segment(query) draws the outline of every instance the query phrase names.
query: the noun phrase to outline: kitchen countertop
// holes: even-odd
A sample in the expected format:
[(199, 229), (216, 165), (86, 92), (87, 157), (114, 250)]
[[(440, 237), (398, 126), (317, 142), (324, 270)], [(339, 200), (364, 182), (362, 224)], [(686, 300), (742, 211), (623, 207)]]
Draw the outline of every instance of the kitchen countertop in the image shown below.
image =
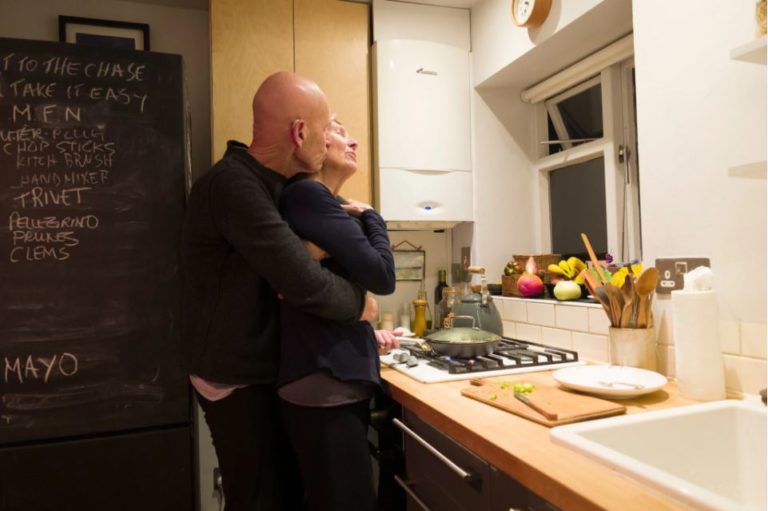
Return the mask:
[[(382, 375), (392, 398), (505, 473), (564, 511), (601, 510), (644, 511), (683, 510), (682, 505), (650, 488), (623, 476), (615, 471), (551, 441), (548, 428), (518, 416), (461, 395), (460, 390), (470, 385), (468, 381), (422, 384), (393, 369), (382, 368)], [(628, 414), (696, 403), (679, 397), (675, 382), (668, 382), (662, 390), (633, 399), (616, 401), (626, 405)], [(526, 380), (533, 383), (552, 384), (551, 371), (526, 374)], [(488, 379), (503, 381), (506, 377), (500, 376)]]

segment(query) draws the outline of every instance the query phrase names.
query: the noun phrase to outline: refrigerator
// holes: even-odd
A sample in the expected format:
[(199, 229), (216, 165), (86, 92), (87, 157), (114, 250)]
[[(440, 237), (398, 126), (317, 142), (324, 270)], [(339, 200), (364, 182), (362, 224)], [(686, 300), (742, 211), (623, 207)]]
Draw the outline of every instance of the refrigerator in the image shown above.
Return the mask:
[(189, 385), (181, 365), (180, 314), (181, 310), (180, 235), (184, 211), (188, 152), (183, 66), (181, 56), (126, 49), (107, 36), (90, 45), (0, 38), (0, 223), (0, 351), (0, 511), (31, 510), (189, 510), (194, 508), (194, 449)]

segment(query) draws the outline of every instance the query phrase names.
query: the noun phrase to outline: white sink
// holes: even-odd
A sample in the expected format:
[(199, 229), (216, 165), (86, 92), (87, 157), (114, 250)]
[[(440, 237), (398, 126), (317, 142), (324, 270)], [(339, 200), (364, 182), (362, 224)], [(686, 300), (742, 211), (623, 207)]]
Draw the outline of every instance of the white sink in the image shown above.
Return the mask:
[(697, 509), (718, 511), (743, 510), (766, 510), (766, 408), (760, 401), (753, 402), (725, 400), (603, 419), (556, 427), (550, 433), (553, 440), (588, 456), (631, 478), (641, 481), (682, 502)]

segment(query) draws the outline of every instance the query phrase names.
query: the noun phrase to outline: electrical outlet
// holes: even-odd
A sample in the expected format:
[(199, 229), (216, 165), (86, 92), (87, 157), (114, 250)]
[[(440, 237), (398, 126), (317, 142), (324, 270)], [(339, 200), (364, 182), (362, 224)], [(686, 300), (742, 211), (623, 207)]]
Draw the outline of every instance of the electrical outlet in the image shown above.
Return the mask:
[(656, 290), (656, 294), (669, 294), (674, 290), (682, 289), (684, 284), (683, 275), (689, 271), (701, 266), (711, 267), (709, 258), (690, 258), (680, 257), (678, 258), (662, 258), (656, 259), (655, 265), (659, 273), (659, 279), (657, 283)]

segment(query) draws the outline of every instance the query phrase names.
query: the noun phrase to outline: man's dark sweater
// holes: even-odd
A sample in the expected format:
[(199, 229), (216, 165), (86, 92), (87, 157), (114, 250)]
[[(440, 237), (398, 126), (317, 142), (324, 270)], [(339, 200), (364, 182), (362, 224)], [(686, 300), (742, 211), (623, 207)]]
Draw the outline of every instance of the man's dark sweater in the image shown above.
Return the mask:
[(325, 269), (312, 259), (303, 244), (282, 219), (277, 209), (277, 202), (287, 179), (257, 162), (240, 142), (230, 142), (224, 158), (194, 184), (190, 193), (183, 231), (183, 267), (185, 282), (183, 329), (186, 369), (209, 381), (232, 384), (274, 382), (277, 376), (279, 348), (279, 310), (276, 293), (281, 293), (287, 302), (308, 313), (333, 320), (350, 323), (357, 321), (362, 311), (364, 296), (362, 289)]

